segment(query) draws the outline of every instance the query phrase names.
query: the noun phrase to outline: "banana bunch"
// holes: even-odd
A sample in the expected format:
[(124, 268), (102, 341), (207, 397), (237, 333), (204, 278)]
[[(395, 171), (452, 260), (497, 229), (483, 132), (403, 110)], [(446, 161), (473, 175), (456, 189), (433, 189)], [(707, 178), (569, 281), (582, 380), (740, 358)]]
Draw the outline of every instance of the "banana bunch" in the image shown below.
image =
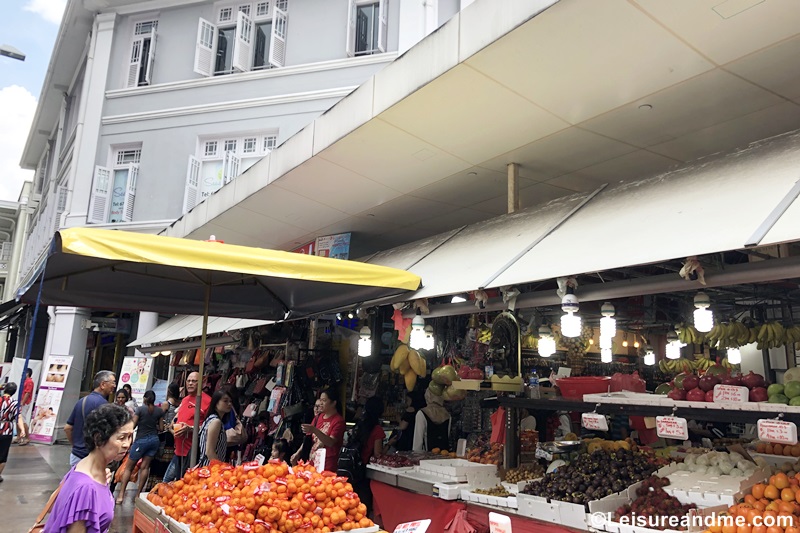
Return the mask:
[(727, 357), (724, 357), (720, 362), (721, 366), (722, 366), (727, 369), (733, 369), (738, 368), (738, 365), (733, 365), (735, 364), (730, 363)]
[(693, 364), (694, 370), (700, 371), (704, 371), (714, 365), (714, 362), (704, 356), (704, 354), (695, 354)]
[(795, 325), (785, 328), (780, 322), (774, 321), (763, 324), (760, 328), (756, 337), (757, 347), (759, 350), (764, 349), (769, 349), (795, 343), (800, 341), (800, 326)]
[(476, 338), (477, 342), (484, 344), (489, 344), (492, 338), (492, 334), (491, 329), (487, 324), (481, 324), (478, 329)]
[(705, 338), (704, 334), (700, 332), (692, 325), (680, 324), (676, 326), (676, 331), (681, 342), (685, 344), (702, 344)]
[(679, 359), (662, 359), (659, 363), (659, 370), (664, 374), (678, 374), (684, 372), (692, 372), (695, 368), (695, 363), (687, 359), (681, 358)]
[(750, 340), (753, 336), (757, 327), (750, 328), (742, 322), (734, 320), (718, 323), (705, 335), (705, 339), (711, 348), (724, 349), (730, 347), (738, 347), (755, 341)]
[(427, 370), (427, 364), (425, 358), (418, 351), (411, 349), (405, 344), (400, 344), (393, 356), (390, 363), (390, 369), (393, 371), (403, 375), (405, 384), (409, 392), (413, 391), (416, 385), (417, 377), (425, 377)]
[(522, 348), (527, 349), (536, 349), (538, 346), (538, 338), (532, 334), (529, 333), (522, 336), (521, 340), (521, 344)]

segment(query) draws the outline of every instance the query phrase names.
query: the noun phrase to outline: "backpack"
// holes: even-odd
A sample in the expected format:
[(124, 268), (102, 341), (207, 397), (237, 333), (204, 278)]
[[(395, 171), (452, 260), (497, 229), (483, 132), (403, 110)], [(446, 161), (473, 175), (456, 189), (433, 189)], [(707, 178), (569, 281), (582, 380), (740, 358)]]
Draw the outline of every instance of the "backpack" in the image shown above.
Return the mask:
[(352, 428), (345, 434), (344, 443), (339, 456), (337, 466), (337, 476), (348, 477), (348, 480), (351, 484), (366, 478), (366, 467), (363, 462), (361, 453), (360, 444), (357, 439), (356, 428)]

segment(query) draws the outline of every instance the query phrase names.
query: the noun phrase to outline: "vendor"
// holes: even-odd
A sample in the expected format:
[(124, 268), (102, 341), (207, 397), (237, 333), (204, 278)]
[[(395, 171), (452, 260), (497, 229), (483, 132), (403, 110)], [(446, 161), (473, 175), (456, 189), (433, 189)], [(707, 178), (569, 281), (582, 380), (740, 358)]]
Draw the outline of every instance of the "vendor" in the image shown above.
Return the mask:
[(411, 393), (406, 394), (405, 400), (406, 410), (402, 413), (397, 430), (391, 435), (388, 444), (389, 447), (393, 447), (398, 451), (412, 451), (416, 417), (420, 409), (425, 406), (425, 401), (422, 392), (418, 389)]
[(522, 409), (521, 413), (520, 428), (521, 431), (531, 430), (532, 431), (536, 430), (536, 418), (526, 409)]
[(326, 452), (324, 470), (336, 473), (345, 430), (345, 420), (338, 411), (338, 396), (334, 389), (327, 389), (320, 392), (319, 396), (321, 413), (315, 420), (313, 424), (302, 424), (301, 428), (304, 433), (312, 436), (313, 443), (309, 458), (313, 461), (318, 450), (324, 448)]
[(444, 450), (449, 449), (449, 440), (451, 420), (450, 413), (443, 407), (444, 399), (440, 396), (435, 395), (430, 389), (426, 389), (425, 396), (427, 406), (421, 409), (416, 415), (413, 442), (413, 451), (430, 451), (436, 448)]

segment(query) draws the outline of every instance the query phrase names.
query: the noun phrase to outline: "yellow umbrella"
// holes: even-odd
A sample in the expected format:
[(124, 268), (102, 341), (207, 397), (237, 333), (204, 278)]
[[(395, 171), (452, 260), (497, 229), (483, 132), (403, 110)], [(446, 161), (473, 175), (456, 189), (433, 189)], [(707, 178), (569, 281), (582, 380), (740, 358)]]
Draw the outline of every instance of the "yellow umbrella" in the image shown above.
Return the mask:
[[(279, 251), (121, 231), (86, 228), (71, 228), (56, 233), (49, 254), (38, 272), (18, 292), (18, 300), (28, 303), (42, 304), (187, 314), (197, 314), (201, 308), (204, 316), (201, 348), (205, 350), (208, 315), (217, 316), (277, 320), (305, 317), (419, 289), (421, 284), (420, 277), (405, 271), (362, 263)], [(196, 460), (197, 434), (195, 430), (191, 462)], [(200, 402), (198, 397), (194, 428), (199, 424)], [(203, 375), (202, 357), (199, 371)], [(28, 357), (32, 346), (29, 338)]]

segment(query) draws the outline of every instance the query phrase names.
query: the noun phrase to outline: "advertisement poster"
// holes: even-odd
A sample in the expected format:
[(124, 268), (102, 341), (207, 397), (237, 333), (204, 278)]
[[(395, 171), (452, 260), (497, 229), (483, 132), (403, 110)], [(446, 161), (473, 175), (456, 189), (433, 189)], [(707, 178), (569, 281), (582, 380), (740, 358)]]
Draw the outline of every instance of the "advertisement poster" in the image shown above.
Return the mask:
[(149, 380), (153, 357), (145, 356), (140, 357), (124, 357), (118, 383), (118, 389), (127, 383), (131, 386), (133, 398), (141, 405), (144, 393), (147, 389)]
[(315, 255), (315, 252), (314, 252), (316, 241), (313, 241), (292, 250), (291, 252), (304, 254), (309, 255)]
[(344, 234), (330, 235), (316, 238), (316, 255), (320, 256), (347, 260), (349, 257), (349, 253), (351, 238), (351, 233), (342, 233)]
[(39, 390), (37, 394), (32, 415), (30, 429), (30, 441), (48, 444), (52, 443), (55, 431), (55, 425), (63, 393), (73, 358), (72, 356), (50, 355), (41, 369), (41, 378)]

